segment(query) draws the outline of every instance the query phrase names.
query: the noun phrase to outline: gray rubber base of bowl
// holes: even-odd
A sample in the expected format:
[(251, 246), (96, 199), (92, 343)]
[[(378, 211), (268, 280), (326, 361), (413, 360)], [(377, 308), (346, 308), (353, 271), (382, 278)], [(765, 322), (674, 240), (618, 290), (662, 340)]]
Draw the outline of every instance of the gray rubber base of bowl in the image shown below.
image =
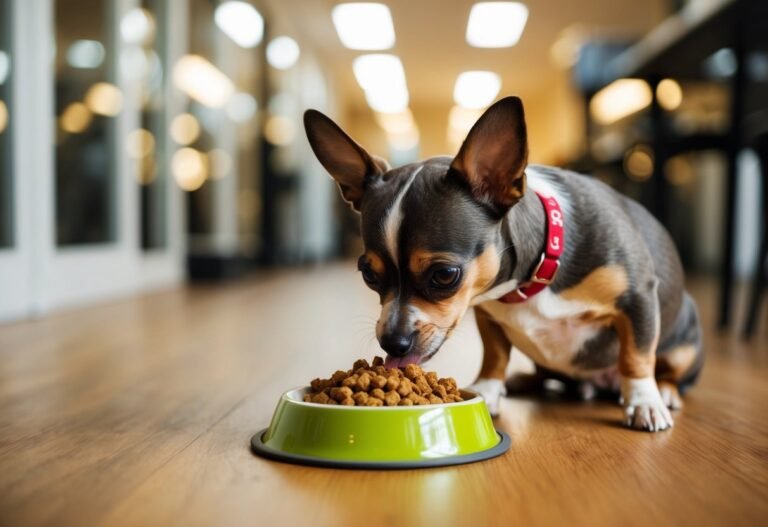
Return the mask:
[(400, 469), (426, 468), (466, 464), (493, 458), (503, 454), (511, 447), (511, 438), (504, 432), (497, 430), (500, 440), (497, 445), (489, 449), (475, 453), (434, 459), (398, 462), (394, 461), (381, 462), (363, 461), (337, 460), (287, 453), (268, 447), (263, 443), (262, 438), (267, 429), (263, 429), (254, 435), (251, 440), (251, 446), (254, 453), (259, 456), (270, 459), (288, 463), (331, 468), (362, 469), (381, 469), (385, 470)]

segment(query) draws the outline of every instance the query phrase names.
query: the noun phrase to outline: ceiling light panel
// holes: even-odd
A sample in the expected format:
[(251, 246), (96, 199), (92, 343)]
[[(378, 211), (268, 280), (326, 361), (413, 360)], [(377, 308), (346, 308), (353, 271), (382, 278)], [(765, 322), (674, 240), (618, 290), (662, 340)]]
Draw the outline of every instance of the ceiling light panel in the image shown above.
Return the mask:
[(471, 46), (483, 48), (498, 48), (511, 47), (517, 44), (524, 30), (528, 17), (528, 9), (525, 4), (518, 2), (480, 2), (473, 5), (469, 17), (466, 34), (466, 40)]
[(377, 3), (343, 3), (334, 7), (332, 11), (332, 19), (337, 32), (342, 43), (345, 47), (355, 50), (384, 50), (392, 48), (395, 43), (395, 33), (390, 10), (385, 4)]

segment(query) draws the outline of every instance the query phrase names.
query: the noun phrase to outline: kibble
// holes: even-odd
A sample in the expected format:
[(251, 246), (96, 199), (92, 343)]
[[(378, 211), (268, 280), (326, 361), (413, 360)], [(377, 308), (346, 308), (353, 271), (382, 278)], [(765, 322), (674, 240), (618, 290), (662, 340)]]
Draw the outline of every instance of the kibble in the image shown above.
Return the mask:
[(370, 364), (365, 358), (354, 362), (352, 369), (346, 371), (338, 370), (328, 379), (315, 379), (310, 383), (311, 391), (303, 396), (303, 401), (319, 404), (378, 407), (383, 406), (407, 406), (440, 404), (463, 401), (455, 380), (451, 378), (438, 378), (437, 372), (425, 372), (419, 365), (411, 364), (403, 368), (385, 368), (383, 358), (376, 356)]

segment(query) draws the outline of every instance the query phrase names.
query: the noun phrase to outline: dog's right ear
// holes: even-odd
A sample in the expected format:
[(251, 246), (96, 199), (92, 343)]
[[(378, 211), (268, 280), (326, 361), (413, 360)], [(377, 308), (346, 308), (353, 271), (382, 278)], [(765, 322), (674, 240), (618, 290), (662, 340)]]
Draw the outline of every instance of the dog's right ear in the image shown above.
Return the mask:
[(499, 213), (503, 214), (523, 197), (526, 189), (526, 178), (525, 171), (528, 153), (527, 136), (523, 105), (518, 97), (507, 97), (500, 100), (487, 109), (472, 128), (451, 165), (451, 173), (458, 175), (470, 189), (475, 198), (495, 208)]
[(380, 176), (389, 169), (386, 161), (371, 155), (356, 142), (347, 135), (338, 125), (325, 115), (318, 111), (311, 109), (304, 113), (304, 126), (311, 148), (322, 165), (336, 181), (343, 197), (351, 205), (354, 210), (359, 211), (363, 193), (367, 185)]

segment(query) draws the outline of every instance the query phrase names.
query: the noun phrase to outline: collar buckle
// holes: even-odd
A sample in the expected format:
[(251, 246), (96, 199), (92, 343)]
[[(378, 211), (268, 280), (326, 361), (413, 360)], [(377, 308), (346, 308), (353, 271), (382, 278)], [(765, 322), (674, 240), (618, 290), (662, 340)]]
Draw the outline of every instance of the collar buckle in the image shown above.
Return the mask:
[[(548, 286), (554, 281), (558, 273), (560, 266), (560, 260), (548, 258), (546, 254), (542, 254), (539, 262), (533, 272), (529, 282), (541, 284)], [(547, 261), (554, 262), (554, 268), (549, 277), (541, 277), (539, 274), (543, 265)]]

